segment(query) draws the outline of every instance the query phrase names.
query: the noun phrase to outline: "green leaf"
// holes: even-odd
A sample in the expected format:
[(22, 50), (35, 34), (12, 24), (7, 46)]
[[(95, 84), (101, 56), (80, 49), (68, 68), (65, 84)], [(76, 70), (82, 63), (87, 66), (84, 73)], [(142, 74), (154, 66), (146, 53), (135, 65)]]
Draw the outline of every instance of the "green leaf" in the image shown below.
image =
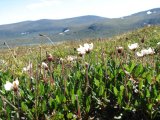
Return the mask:
[(75, 94), (72, 94), (71, 97), (72, 104), (75, 104), (75, 100), (76, 100)]
[(160, 93), (157, 97), (157, 101), (160, 101)]
[(11, 112), (11, 108), (8, 106), (6, 107), (7, 117), (8, 115), (7, 120), (10, 120)]
[(149, 110), (151, 110), (153, 105), (151, 104), (149, 104), (148, 107)]
[(58, 95), (56, 95), (56, 101), (58, 104), (61, 103), (60, 99)]
[(113, 90), (115, 95), (116, 97), (118, 95), (118, 91), (116, 87), (115, 86)]
[(118, 104), (121, 105), (122, 101), (122, 96), (120, 95), (118, 95)]
[(28, 106), (24, 103), (26, 102), (21, 102), (21, 109), (26, 112), (28, 110)]
[(138, 101), (136, 99), (134, 105), (137, 106), (138, 106)]
[(134, 73), (137, 78), (143, 71), (143, 67), (142, 64), (138, 64), (135, 68), (135, 72)]
[(53, 101), (54, 103), (54, 100), (51, 96), (49, 99), (49, 105), (51, 108)]
[(145, 79), (148, 73), (149, 74), (148, 72), (147, 72), (143, 72), (142, 74), (142, 78), (144, 78)]
[(45, 93), (44, 85), (45, 84), (41, 83), (39, 85), (38, 91), (41, 91), (39, 93), (40, 95), (44, 95)]
[(99, 87), (99, 82), (100, 84), (99, 79), (98, 81), (95, 77), (94, 80), (94, 82), (97, 87)]
[(159, 83), (160, 81), (160, 73), (159, 75), (157, 75), (156, 79)]
[(68, 88), (66, 86), (66, 94), (68, 97), (69, 93)]
[(124, 90), (124, 86), (122, 84), (120, 87), (120, 95), (122, 98)]
[(63, 94), (63, 101), (65, 104), (67, 100), (65, 96)]
[(102, 85), (100, 85), (99, 94), (99, 96), (103, 95), (105, 88), (104, 84)]
[(42, 111), (45, 112), (47, 110), (46, 101), (47, 100), (43, 100), (42, 103)]
[(68, 113), (67, 116), (68, 119), (71, 119), (73, 115), (72, 113)]
[(118, 75), (117, 74), (117, 69), (115, 69), (114, 72), (114, 76)]
[(152, 77), (150, 72), (149, 74), (147, 74), (146, 78), (149, 84), (151, 84), (152, 80)]
[(2, 110), (3, 102), (1, 98), (0, 101), (0, 110)]
[(122, 84), (120, 87), (121, 92), (122, 91), (124, 91), (124, 86)]
[(81, 75), (81, 73), (82, 72), (78, 71), (76, 73), (76, 78), (79, 79), (80, 79)]
[(83, 94), (82, 95), (82, 90), (80, 88), (77, 90), (77, 94), (79, 98), (81, 98)]
[(143, 79), (139, 80), (139, 87), (138, 85), (140, 91), (141, 89), (142, 91), (143, 84), (143, 80), (141, 80)]
[(31, 101), (33, 100), (33, 96), (30, 96), (33, 94), (27, 94), (27, 98)]
[(135, 67), (136, 63), (135, 65), (135, 62), (130, 62), (129, 65), (125, 64), (124, 67), (129, 73), (131, 73)]
[(130, 101), (132, 95), (129, 91), (128, 96), (128, 97)]
[(102, 68), (100, 68), (98, 74), (99, 72), (99, 74), (102, 78), (103, 73)]
[(89, 95), (86, 100), (86, 112), (89, 112), (90, 108), (91, 101), (91, 97)]
[(127, 71), (131, 73), (135, 66), (136, 65), (135, 62), (131, 62), (130, 65), (129, 71)]
[(153, 89), (154, 96), (157, 96), (158, 93), (157, 92), (156, 86), (154, 84)]
[(147, 88), (146, 91), (146, 97), (150, 97), (150, 92)]
[(60, 97), (59, 98), (61, 102), (65, 103), (66, 101), (66, 97), (62, 94), (58, 96)]
[(132, 85), (131, 81), (129, 81), (128, 80), (127, 85), (130, 89), (132, 86)]

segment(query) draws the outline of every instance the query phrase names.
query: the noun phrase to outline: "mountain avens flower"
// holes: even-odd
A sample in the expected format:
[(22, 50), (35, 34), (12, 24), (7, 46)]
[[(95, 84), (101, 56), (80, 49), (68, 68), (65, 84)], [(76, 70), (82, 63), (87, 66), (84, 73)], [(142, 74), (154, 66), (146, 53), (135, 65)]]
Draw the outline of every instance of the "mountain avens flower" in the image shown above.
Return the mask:
[(80, 45), (79, 49), (78, 47), (77, 50), (79, 55), (82, 56), (86, 54), (86, 50), (85, 47), (84, 47)]
[(91, 52), (93, 49), (93, 43), (90, 44), (86, 43), (85, 42), (84, 46), (82, 46), (80, 45), (78, 49), (77, 47), (78, 54), (81, 56), (85, 55), (87, 53)]
[(116, 47), (118, 53), (122, 53), (124, 48), (122, 47)]
[(42, 61), (41, 67), (46, 70), (48, 70), (48, 66), (47, 63), (43, 62)]
[(141, 54), (143, 54), (143, 56), (146, 55), (152, 55), (156, 52), (153, 51), (155, 50), (151, 48), (147, 49), (145, 49), (141, 50)]
[(144, 56), (143, 53), (139, 52), (136, 52), (136, 56), (139, 57), (143, 57)]
[(90, 44), (86, 43), (85, 42), (84, 47), (86, 52), (88, 53), (93, 50), (93, 43)]
[(122, 118), (121, 114), (120, 116), (114, 116), (114, 119), (118, 119), (116, 120), (122, 119)]
[(26, 67), (23, 67), (22, 72), (26, 72), (30, 70), (31, 68), (32, 70), (32, 63), (28, 63), (30, 64)]
[(17, 78), (15, 81), (13, 81), (12, 85), (13, 83), (13, 89), (16, 93), (18, 90), (19, 82)]
[(47, 59), (49, 62), (53, 61), (53, 57), (52, 54), (47, 54)]
[(6, 85), (5, 83), (4, 87), (6, 91), (11, 91), (13, 89), (15, 91), (17, 91), (18, 90), (19, 82), (17, 78), (14, 82), (13, 80), (13, 83), (12, 83), (8, 81), (6, 81)]
[(144, 37), (141, 39), (141, 43), (144, 43), (145, 39), (145, 37)]
[(148, 49), (144, 49), (140, 51), (142, 52), (138, 52), (135, 54), (139, 57), (142, 57), (146, 55), (153, 55), (155, 53), (154, 49), (150, 48)]
[(71, 62), (77, 59), (77, 57), (76, 56), (72, 56), (70, 55), (65, 59), (69, 62)]
[(135, 44), (128, 45), (128, 48), (131, 50), (135, 50), (139, 47), (138, 43), (133, 43)]
[(13, 86), (13, 84), (11, 82), (7, 81), (6, 80), (6, 84), (4, 86), (5, 90), (8, 91), (12, 90)]

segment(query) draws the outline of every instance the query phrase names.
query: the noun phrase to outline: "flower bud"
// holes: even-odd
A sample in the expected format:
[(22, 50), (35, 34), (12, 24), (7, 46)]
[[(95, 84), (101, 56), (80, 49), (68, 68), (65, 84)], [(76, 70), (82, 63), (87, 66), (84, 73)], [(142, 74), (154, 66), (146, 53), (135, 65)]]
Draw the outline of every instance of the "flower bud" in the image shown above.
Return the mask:
[(123, 47), (118, 47), (116, 48), (118, 53), (122, 53), (123, 51)]
[(47, 59), (49, 62), (53, 61), (53, 56), (50, 54), (47, 55)]

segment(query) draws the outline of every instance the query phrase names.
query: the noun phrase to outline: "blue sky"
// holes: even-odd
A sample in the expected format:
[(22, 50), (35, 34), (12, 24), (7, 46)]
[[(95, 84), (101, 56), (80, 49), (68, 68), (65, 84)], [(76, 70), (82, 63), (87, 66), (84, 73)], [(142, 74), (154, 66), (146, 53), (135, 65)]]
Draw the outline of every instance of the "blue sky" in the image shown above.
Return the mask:
[(106, 17), (111, 18), (121, 17), (132, 14), (137, 12), (154, 8), (160, 8), (160, 0), (0, 0), (0, 24), (6, 24), (18, 22), (28, 20), (49, 19), (60, 19), (73, 17), (85, 15), (94, 15)]

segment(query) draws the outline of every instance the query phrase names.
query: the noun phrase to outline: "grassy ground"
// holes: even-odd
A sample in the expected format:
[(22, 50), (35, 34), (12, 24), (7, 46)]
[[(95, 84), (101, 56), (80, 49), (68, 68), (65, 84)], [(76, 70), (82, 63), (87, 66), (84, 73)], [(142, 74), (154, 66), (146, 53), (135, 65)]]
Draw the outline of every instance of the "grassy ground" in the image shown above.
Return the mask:
[[(15, 119), (19, 118), (30, 119), (84, 119), (122, 119), (159, 119), (160, 117), (160, 60), (159, 56), (160, 52), (160, 45), (156, 44), (160, 41), (160, 26), (150, 26), (152, 27), (147, 27), (108, 39), (97, 39), (95, 40), (89, 39), (81, 41), (76, 41), (64, 42), (57, 45), (42, 45), (30, 47), (18, 47), (10, 49), (4, 49), (0, 51), (0, 85), (1, 93), (0, 93), (2, 100), (0, 100), (0, 118), (5, 119)], [(85, 43), (93, 43), (94, 47), (92, 51), (81, 58), (77, 53), (76, 49)], [(6, 91), (4, 88), (6, 81), (12, 82), (16, 79), (20, 80), (19, 81), (18, 89), (11, 91)], [(148, 49), (149, 47), (153, 48), (155, 52), (153, 55), (148, 55), (141, 57), (136, 56), (136, 52), (140, 51), (143, 49)], [(134, 51), (129, 49), (128, 44), (138, 43), (139, 47)], [(32, 66), (29, 70), (24, 72), (23, 68), (28, 66), (30, 63)], [(44, 68), (40, 65), (44, 62), (48, 65), (48, 68)], [(48, 55), (52, 54), (52, 61), (48, 60)], [(74, 60), (68, 60), (68, 56), (74, 56)], [(117, 47), (123, 47), (122, 51), (117, 51)], [(6, 42), (5, 46), (9, 48)]]

